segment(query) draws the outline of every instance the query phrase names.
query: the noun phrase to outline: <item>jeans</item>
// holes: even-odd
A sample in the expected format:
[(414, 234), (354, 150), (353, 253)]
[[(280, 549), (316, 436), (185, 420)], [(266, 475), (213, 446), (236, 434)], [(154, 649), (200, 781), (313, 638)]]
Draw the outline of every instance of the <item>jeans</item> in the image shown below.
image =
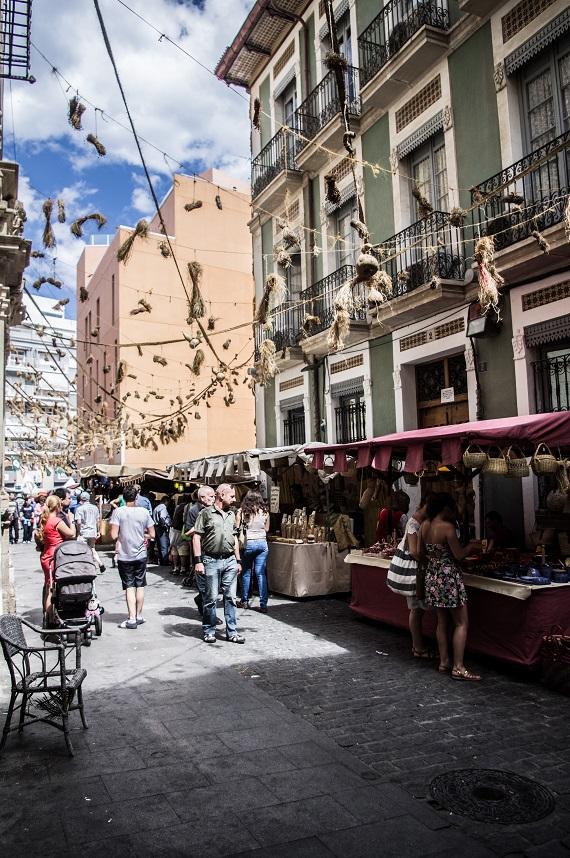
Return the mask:
[(252, 568), (255, 573), (258, 584), (260, 603), (260, 607), (267, 607), (268, 597), (268, 589), (267, 584), (266, 569), (268, 553), (268, 545), (265, 539), (248, 541), (242, 556), (242, 601), (248, 602), (252, 572)]
[(231, 636), (237, 632), (236, 621), (237, 563), (234, 554), (228, 558), (213, 558), (206, 555), (203, 557), (204, 569), (204, 575), (196, 576), (202, 579), (198, 584), (198, 588), (203, 596), (203, 634), (215, 634), (216, 628), (216, 607), (220, 584), (224, 597), (224, 614), (226, 625), (226, 633)]
[(158, 556), (158, 561), (160, 565), (168, 565), (169, 561), (170, 543), (169, 530), (157, 527), (156, 530), (156, 544)]
[(23, 542), (31, 542), (33, 531), (33, 524), (31, 520), (29, 521), (24, 518), (23, 525)]

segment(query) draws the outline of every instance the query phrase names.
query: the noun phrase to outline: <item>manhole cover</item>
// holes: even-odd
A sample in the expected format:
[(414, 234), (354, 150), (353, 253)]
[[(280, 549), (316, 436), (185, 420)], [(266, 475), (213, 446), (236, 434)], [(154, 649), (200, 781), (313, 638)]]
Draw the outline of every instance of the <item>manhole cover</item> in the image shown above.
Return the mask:
[(555, 800), (551, 792), (539, 783), (514, 773), (497, 770), (475, 769), (466, 769), (451, 772), (437, 776), (430, 784), (431, 795), (442, 807), (452, 812), (481, 821), (508, 824), (531, 822), (541, 819), (554, 811)]

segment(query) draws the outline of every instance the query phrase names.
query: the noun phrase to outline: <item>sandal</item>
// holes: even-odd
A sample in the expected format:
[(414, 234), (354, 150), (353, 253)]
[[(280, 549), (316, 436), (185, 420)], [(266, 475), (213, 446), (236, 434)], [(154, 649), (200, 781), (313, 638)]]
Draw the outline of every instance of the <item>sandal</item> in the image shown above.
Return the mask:
[(438, 671), (439, 673), (448, 674), (451, 672), (451, 665), (441, 665), (441, 663), (438, 667)]
[(414, 658), (425, 659), (429, 659), (432, 657), (428, 649), (423, 650), (419, 650), (412, 647), (412, 655)]
[(462, 681), (476, 682), (481, 681), (481, 676), (473, 673), (466, 669), (460, 670), (454, 668), (451, 673), (451, 677), (453, 680)]

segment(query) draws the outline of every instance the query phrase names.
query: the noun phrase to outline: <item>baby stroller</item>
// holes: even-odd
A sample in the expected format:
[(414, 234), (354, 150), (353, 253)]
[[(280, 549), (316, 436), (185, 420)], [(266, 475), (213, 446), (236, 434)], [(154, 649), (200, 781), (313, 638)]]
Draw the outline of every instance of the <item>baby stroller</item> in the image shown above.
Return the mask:
[(94, 586), (97, 572), (92, 550), (87, 544), (76, 541), (67, 541), (59, 545), (54, 553), (53, 564), (54, 587), (52, 597), (53, 621), (60, 628), (72, 628), (83, 627), (83, 640), (85, 645), (90, 645), (93, 629), (98, 637), (102, 632), (102, 618), (103, 608), (99, 605)]

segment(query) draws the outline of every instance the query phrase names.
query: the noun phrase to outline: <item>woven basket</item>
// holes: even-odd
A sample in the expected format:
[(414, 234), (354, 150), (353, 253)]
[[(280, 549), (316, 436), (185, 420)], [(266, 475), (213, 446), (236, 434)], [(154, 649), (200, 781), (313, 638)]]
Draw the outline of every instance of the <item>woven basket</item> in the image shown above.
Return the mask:
[(561, 513), (565, 507), (567, 497), (566, 493), (557, 489), (549, 492), (546, 499), (546, 506), (549, 511), (555, 513)]
[(570, 636), (561, 634), (544, 635), (541, 650), (541, 677), (543, 684), (552, 689), (570, 696)]
[(561, 461), (558, 463), (557, 474), (556, 479), (559, 490), (564, 493), (570, 493), (570, 481), (568, 475), (568, 461)]
[(479, 468), (485, 466), (489, 455), (485, 452), (477, 445), (470, 444), (466, 449), (463, 455), (463, 462), (466, 468)]
[(558, 461), (546, 444), (540, 443), (537, 447), (535, 452), (531, 460), (531, 468), (536, 475), (552, 474), (557, 472), (558, 466)]
[(530, 472), (529, 466), (525, 458), (520, 449), (512, 445), (508, 449), (506, 455), (507, 465), (508, 471), (507, 476), (517, 478), (521, 478), (529, 476)]
[[(508, 475), (508, 467), (507, 460), (503, 451), (499, 448), (490, 448), (487, 461), (483, 469), (485, 473), (505, 476)], [(491, 455), (494, 449), (500, 455)]]

